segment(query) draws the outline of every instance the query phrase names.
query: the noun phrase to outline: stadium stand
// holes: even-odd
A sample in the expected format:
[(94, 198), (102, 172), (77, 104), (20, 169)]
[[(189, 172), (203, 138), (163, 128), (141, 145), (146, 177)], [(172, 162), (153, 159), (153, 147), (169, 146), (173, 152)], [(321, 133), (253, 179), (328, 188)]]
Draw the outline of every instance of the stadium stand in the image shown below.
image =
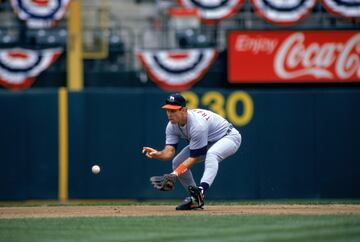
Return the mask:
[[(333, 16), (318, 1), (310, 15), (297, 25), (284, 27), (269, 23), (255, 14), (254, 10), (249, 1), (245, 1), (245, 3), (235, 15), (214, 25), (201, 24), (198, 28), (177, 30), (170, 27), (170, 18), (167, 14), (167, 10), (171, 7), (177, 6), (176, 1), (168, 0), (110, 0), (104, 1), (88, 0), (83, 2), (83, 28), (84, 46), (85, 52), (103, 53), (104, 49), (97, 49), (103, 46), (107, 47), (105, 56), (89, 54), (85, 59), (86, 86), (100, 85), (109, 86), (132, 86), (153, 85), (140, 78), (142, 74), (140, 66), (136, 58), (136, 51), (140, 49), (160, 49), (206, 47), (216, 47), (220, 52), (220, 56), (210, 71), (213, 81), (224, 77), (225, 73), (226, 37), (228, 31), (232, 29), (245, 30), (254, 30), (259, 29), (264, 30), (289, 29), (293, 30), (310, 29), (360, 29), (360, 23), (353, 19), (346, 19)], [(2, 1), (0, 5), (0, 48), (15, 46), (26, 46), (33, 48), (62, 47), (66, 49), (67, 39), (66, 16), (56, 27), (49, 29), (29, 29), (14, 14), (9, 1)], [(47, 72), (61, 72), (63, 78), (65, 71), (66, 52)], [(106, 16), (107, 20), (105, 26), (99, 23), (100, 16)], [(44, 80), (40, 79), (33, 87), (43, 87)], [(65, 82), (54, 80), (51, 85), (58, 86)], [(103, 76), (102, 81), (94, 81), (99, 76)], [(215, 85), (226, 85), (215, 81)]]

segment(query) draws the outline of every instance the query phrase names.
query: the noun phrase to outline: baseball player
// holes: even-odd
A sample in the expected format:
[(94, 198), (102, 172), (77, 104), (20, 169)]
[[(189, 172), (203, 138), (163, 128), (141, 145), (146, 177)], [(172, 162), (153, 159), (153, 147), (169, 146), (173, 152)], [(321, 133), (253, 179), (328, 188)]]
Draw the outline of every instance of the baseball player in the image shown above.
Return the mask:
[[(142, 152), (149, 158), (156, 158), (162, 160), (171, 160), (174, 156), (172, 161), (173, 173), (160, 176), (153, 176), (150, 180), (154, 187), (163, 191), (168, 191), (172, 190), (178, 178), (190, 195), (181, 204), (176, 207), (176, 210), (188, 210), (202, 208), (204, 205), (204, 195), (212, 184), (217, 174), (219, 163), (226, 158), (232, 155), (239, 149), (241, 142), (241, 135), (228, 121), (216, 113), (203, 109), (188, 109), (186, 106), (186, 100), (178, 93), (167, 96), (166, 103), (162, 108), (166, 110), (169, 121), (166, 128), (166, 146), (160, 151), (150, 147), (143, 147)], [(205, 160), (205, 168), (200, 182), (200, 186), (196, 186), (190, 167)], [(188, 144), (174, 157), (178, 143), (181, 138), (187, 140)]]

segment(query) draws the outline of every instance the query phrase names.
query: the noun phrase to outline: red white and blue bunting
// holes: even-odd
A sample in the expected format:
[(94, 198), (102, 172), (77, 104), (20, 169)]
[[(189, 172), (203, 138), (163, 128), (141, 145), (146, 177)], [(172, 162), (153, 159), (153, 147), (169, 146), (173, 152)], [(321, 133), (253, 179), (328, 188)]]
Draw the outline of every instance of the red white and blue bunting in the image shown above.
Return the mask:
[(175, 50), (145, 51), (140, 51), (138, 54), (139, 59), (150, 78), (160, 87), (165, 90), (178, 91), (187, 90), (200, 79), (202, 78), (215, 60), (218, 54), (216, 49), (207, 48), (209, 49), (197, 49)]
[(200, 17), (202, 21), (208, 24), (213, 24), (219, 21), (230, 17), (240, 10), (240, 8), (245, 1), (246, 0), (218, 0), (214, 1), (204, 0), (178, 0), (178, 3), (185, 8), (198, 8), (200, 11)]
[(37, 76), (51, 65), (62, 53), (62, 49), (55, 48), (53, 49), (36, 50), (32, 50), (20, 48), (14, 48), (10, 49), (0, 49), (0, 84), (8, 88), (13, 89), (22, 89), (30, 87)]
[(20, 19), (26, 21), (28, 27), (33, 28), (47, 28), (55, 26), (64, 16), (67, 10), (70, 0), (11, 0), (12, 7)]
[(327, 11), (335, 15), (336, 16), (350, 18), (360, 18), (360, 0), (322, 0), (322, 4)]
[(273, 24), (284, 25), (293, 25), (298, 23), (304, 19), (312, 10), (317, 0), (251, 0), (252, 5), (255, 9), (255, 13), (260, 17)]

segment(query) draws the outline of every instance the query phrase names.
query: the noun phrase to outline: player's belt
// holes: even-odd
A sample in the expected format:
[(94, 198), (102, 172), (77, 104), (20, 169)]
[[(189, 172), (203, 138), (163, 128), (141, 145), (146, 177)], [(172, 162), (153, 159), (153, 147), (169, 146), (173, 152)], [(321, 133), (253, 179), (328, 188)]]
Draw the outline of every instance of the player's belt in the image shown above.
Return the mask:
[(230, 124), (227, 130), (225, 135), (224, 136), (228, 135), (232, 130), (233, 129), (233, 125), (231, 124)]
[[(226, 132), (219, 140), (223, 138), (229, 134), (232, 130), (234, 128), (232, 124), (230, 124)], [(214, 142), (208, 142), (208, 148), (212, 146), (211, 145), (217, 142), (218, 140)]]

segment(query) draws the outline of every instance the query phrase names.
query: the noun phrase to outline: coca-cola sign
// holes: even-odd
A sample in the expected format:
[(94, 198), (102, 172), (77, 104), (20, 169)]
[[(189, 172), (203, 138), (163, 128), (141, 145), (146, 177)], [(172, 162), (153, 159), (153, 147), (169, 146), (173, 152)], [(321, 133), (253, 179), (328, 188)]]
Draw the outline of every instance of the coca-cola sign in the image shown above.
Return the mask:
[(281, 31), (263, 32), (265, 31), (238, 32), (229, 32), (228, 39), (228, 78), (230, 83), (264, 82), (268, 83), (275, 82), (360, 82), (360, 33), (357, 31), (303, 31), (299, 32)]

